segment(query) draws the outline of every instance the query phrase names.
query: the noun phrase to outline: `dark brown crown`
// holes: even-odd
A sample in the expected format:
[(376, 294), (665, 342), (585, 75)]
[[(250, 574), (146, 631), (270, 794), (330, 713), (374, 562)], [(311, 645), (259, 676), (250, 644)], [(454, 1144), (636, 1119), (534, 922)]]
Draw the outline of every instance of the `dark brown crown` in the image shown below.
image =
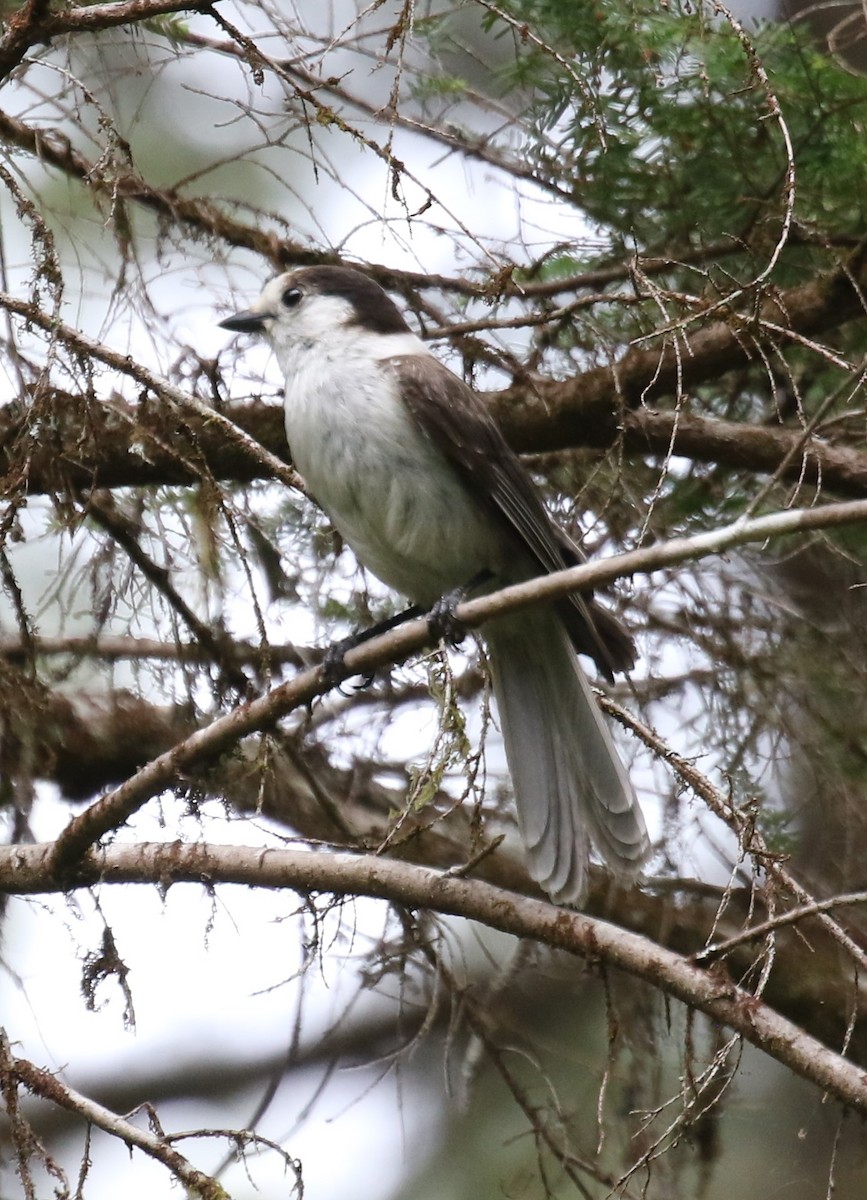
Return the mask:
[(351, 305), (355, 314), (354, 324), (370, 331), (385, 334), (408, 332), (409, 327), (395, 304), (379, 284), (360, 272), (349, 268), (334, 266), (318, 266), (303, 269), (294, 273), (294, 278), (300, 287), (312, 290), (320, 294), (340, 297)]

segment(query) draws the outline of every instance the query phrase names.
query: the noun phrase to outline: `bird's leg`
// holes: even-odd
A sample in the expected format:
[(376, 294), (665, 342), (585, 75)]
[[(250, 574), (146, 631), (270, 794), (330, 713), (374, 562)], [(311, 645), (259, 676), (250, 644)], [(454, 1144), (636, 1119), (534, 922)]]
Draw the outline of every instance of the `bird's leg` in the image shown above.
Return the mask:
[[(417, 606), (410, 607), (365, 629), (349, 635), (333, 643), (326, 649), (321, 664), (325, 680), (331, 686), (338, 685), (342, 680), (345, 668), (345, 656), (348, 651), (410, 620), (423, 615), (423, 610)], [(375, 677), (371, 674), (365, 674), (358, 690), (370, 685)]]
[(485, 567), (466, 583), (442, 595), (435, 603), (427, 615), (428, 626), (432, 637), (447, 642), (456, 648), (466, 635), (466, 630), (454, 613), (458, 605), (475, 589), (492, 578), (492, 572)]

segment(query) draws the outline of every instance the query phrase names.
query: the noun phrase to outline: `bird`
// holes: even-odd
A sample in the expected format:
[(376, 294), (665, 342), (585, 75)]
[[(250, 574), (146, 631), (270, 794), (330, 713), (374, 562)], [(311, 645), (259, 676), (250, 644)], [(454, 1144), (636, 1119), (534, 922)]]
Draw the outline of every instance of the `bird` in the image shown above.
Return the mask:
[[(285, 378), (285, 429), (292, 460), (312, 496), (365, 569), (426, 612), (447, 597), (481, 593), (584, 562), (584, 553), (549, 514), (539, 490), (476, 391), (441, 362), (411, 328), (391, 296), (365, 272), (336, 264), (293, 268), (271, 279), (251, 306), (218, 322), (226, 330), (265, 337)], [(587, 897), (591, 843), (615, 874), (626, 881), (637, 879), (648, 853), (648, 835), (641, 808), (577, 655), (588, 655), (607, 679), (635, 665), (634, 642), (616, 618), (586, 593), (576, 593), (559, 602), (538, 605), (488, 621), (482, 628), (528, 872), (556, 904), (580, 906)]]

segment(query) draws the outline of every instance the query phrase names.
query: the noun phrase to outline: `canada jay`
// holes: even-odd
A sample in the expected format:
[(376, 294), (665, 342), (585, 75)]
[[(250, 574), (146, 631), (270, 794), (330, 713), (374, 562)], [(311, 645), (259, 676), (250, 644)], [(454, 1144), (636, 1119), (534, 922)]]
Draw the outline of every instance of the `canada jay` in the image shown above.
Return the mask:
[[(427, 609), (446, 593), (485, 577), (487, 590), (581, 562), (581, 551), (549, 517), (534, 484), (475, 393), (430, 353), (381, 286), (356, 270), (325, 266), (294, 270), (271, 280), (250, 309), (220, 322), (228, 330), (265, 335), (285, 376), (285, 425), (292, 458), (314, 496), (362, 564), (386, 584)], [(483, 629), (530, 874), (557, 901), (576, 904), (585, 896), (590, 840), (619, 876), (636, 875), (648, 849), (646, 828), (629, 781), (576, 656), (576, 650), (591, 656), (606, 678), (634, 664), (633, 642), (614, 618), (586, 595), (575, 595), (555, 605), (540, 606), (491, 621)]]

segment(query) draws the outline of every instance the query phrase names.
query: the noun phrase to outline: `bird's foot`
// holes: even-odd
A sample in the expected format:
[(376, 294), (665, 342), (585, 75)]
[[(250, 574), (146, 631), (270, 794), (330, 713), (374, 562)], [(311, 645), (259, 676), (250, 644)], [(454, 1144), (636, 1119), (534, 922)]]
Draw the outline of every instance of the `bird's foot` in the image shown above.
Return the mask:
[(461, 586), (441, 596), (435, 603), (427, 615), (427, 622), (431, 637), (438, 641), (443, 641), (456, 648), (466, 637), (467, 629), (456, 617), (456, 608), (465, 599), (467, 587)]
[(466, 638), (467, 628), (456, 618), (456, 608), (467, 596), (492, 578), (492, 572), (485, 567), (468, 582), (442, 595), (433, 606), (427, 615), (427, 620), (430, 633), (433, 638), (444, 641), (455, 648)]
[[(337, 687), (341, 694), (347, 695), (342, 686), (346, 673), (345, 656), (348, 651), (370, 640), (395, 628), (413, 618), (421, 615), (421, 611), (416, 605), (390, 617), (366, 629), (347, 636), (332, 644), (325, 651), (321, 665), (325, 682), (331, 687)], [(353, 691), (362, 690), (372, 684), (375, 676), (371, 672), (361, 675), (361, 683), (353, 687)]]
[(360, 635), (356, 634), (341, 639), (328, 646), (324, 653), (321, 664), (323, 679), (329, 689), (334, 688), (345, 697), (370, 686), (375, 678), (374, 673), (368, 672), (361, 675), (361, 682), (352, 686), (350, 691), (346, 691), (346, 669), (345, 654), (367, 639)]

